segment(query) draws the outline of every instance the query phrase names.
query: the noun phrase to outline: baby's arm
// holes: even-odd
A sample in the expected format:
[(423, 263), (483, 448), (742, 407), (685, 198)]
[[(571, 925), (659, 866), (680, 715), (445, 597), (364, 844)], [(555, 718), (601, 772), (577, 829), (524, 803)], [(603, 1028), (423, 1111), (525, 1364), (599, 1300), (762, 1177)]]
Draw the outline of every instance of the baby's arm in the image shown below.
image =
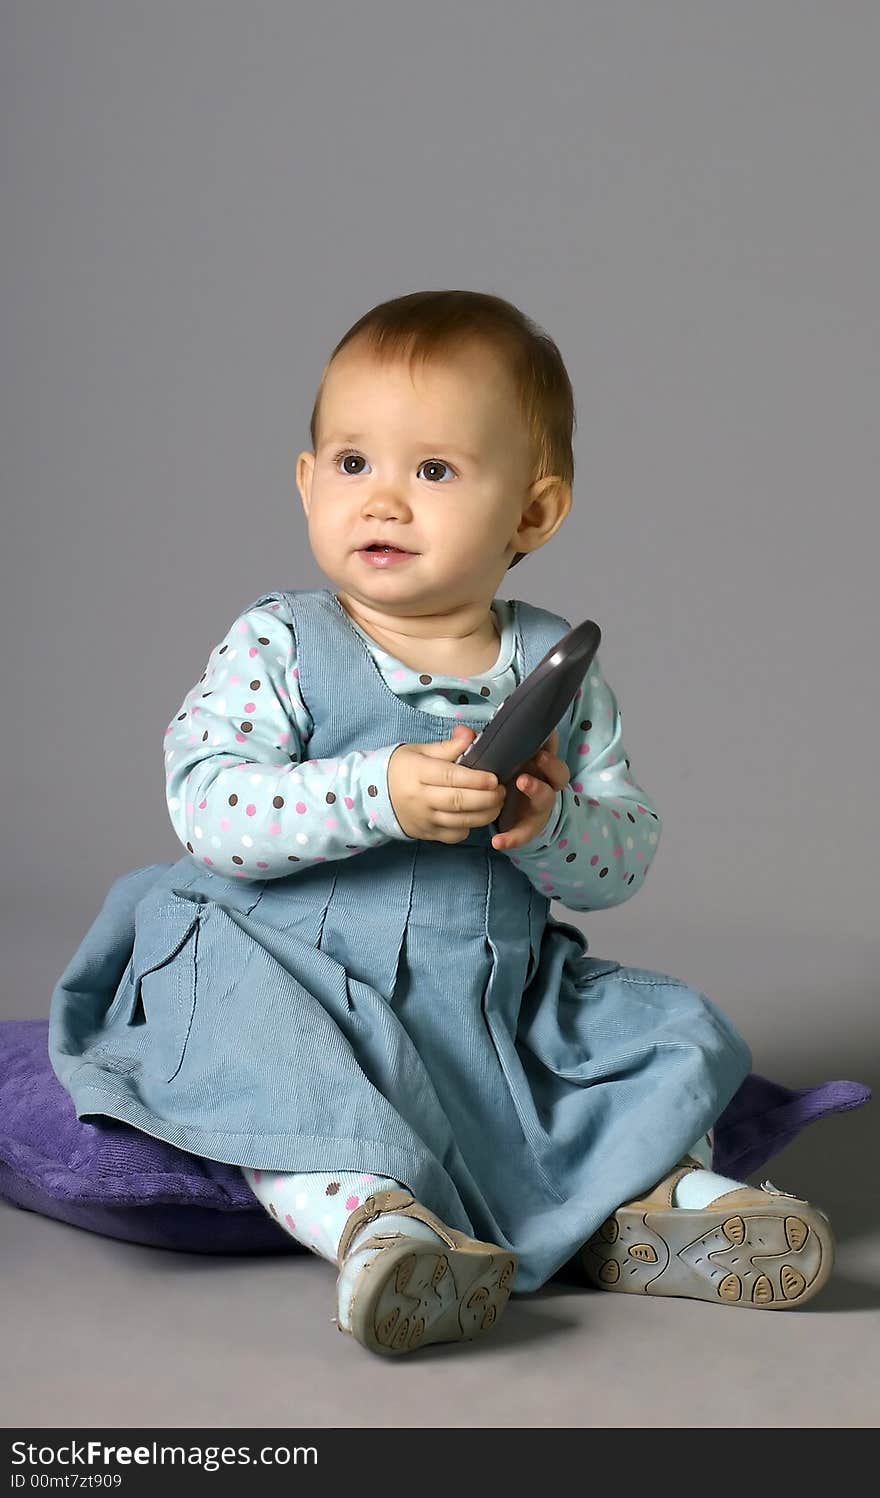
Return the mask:
[(556, 793), (556, 802), (543, 832), (508, 854), (538, 890), (574, 910), (604, 909), (627, 901), (639, 890), (655, 855), (662, 828), (661, 820), (649, 797), (633, 778), (622, 740), (621, 716), (614, 692), (604, 678), (597, 653), (560, 730), (558, 756), (566, 762), (570, 773), (569, 783)]
[(314, 726), (298, 690), (295, 635), (286, 603), (246, 609), (211, 653), (205, 674), (188, 693), (166, 732), (166, 800), (174, 831), (193, 857), (224, 875), (257, 879), (280, 878), (327, 860), (347, 858), (391, 839), (406, 839), (394, 813), (387, 787), (387, 763), (397, 744), (372, 751), (354, 751), (337, 759), (301, 761)]

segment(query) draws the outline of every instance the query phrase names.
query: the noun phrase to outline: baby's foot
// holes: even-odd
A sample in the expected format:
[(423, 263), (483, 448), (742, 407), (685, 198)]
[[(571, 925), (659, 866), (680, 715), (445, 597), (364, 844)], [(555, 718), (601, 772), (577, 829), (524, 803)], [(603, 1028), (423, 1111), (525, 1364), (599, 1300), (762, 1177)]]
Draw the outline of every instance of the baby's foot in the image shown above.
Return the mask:
[(472, 1239), (446, 1226), (407, 1192), (379, 1192), (351, 1214), (340, 1242), (340, 1272), (337, 1284), (337, 1323), (339, 1330), (348, 1333), (374, 1352), (389, 1355), (410, 1351), (433, 1342), (471, 1340), (493, 1328), (507, 1303), (518, 1256), (498, 1246)]
[(818, 1208), (765, 1182), (760, 1189), (742, 1186), (714, 1197), (702, 1207), (685, 1208), (672, 1205), (673, 1192), (683, 1170), (681, 1166), (644, 1197), (622, 1205), (608, 1218), (580, 1252), (586, 1276), (598, 1288), (655, 1295), (695, 1297), (723, 1304), (760, 1309), (790, 1309), (800, 1307), (826, 1284), (833, 1266), (834, 1240), (829, 1220)]

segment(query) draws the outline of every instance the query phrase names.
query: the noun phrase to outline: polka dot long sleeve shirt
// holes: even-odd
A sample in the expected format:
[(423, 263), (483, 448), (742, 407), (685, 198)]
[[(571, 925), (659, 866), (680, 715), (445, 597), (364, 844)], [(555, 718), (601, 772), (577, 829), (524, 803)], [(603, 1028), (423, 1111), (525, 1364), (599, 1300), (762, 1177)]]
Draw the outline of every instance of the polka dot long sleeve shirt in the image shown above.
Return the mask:
[[(193, 857), (229, 877), (276, 879), (319, 862), (353, 857), (390, 839), (410, 841), (397, 820), (387, 786), (388, 762), (397, 744), (323, 760), (304, 759), (314, 724), (299, 692), (295, 634), (288, 604), (281, 598), (245, 610), (211, 652), (204, 675), (189, 691), (165, 734), (166, 800), (174, 831)], [(613, 691), (604, 678), (597, 653), (564, 721), (557, 752), (571, 772), (540, 835), (506, 854), (544, 895), (578, 912), (611, 907), (630, 898), (640, 887), (656, 852), (662, 825), (656, 809), (632, 775), (622, 740), (621, 715)], [(499, 658), (490, 670), (470, 677), (416, 672), (388, 653), (352, 621), (391, 690), (420, 710), (450, 718), (450, 734), (456, 717), (487, 722), (522, 678), (512, 608), (506, 600), (495, 599), (492, 605), (500, 635)]]

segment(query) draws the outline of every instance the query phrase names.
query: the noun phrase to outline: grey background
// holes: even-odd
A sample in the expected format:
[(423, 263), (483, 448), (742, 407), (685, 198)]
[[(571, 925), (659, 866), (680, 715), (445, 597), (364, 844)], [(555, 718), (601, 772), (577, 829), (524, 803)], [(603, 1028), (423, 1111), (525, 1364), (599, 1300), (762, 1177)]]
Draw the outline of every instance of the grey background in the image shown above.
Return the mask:
[[(575, 388), (579, 418), (574, 508), (561, 535), (506, 577), (498, 591), (602, 624), (604, 668), (619, 698), (632, 768), (665, 817), (660, 855), (640, 899), (596, 916), (554, 910), (587, 930), (592, 952), (679, 975), (714, 997), (751, 1041), (755, 1069), (794, 1087), (832, 1077), (878, 1080), (877, 555), (878, 379), (878, 6), (747, 0), (736, 3), (270, 3), (266, 0), (5, 0), (0, 11), (2, 440), (3, 966), (0, 1018), (39, 1016), (113, 879), (128, 869), (180, 856), (163, 800), (163, 730), (236, 613), (266, 588), (326, 585), (310, 555), (294, 471), (323, 362), (344, 330), (374, 302), (423, 287), (473, 287), (509, 297), (557, 338)], [(7, 1382), (0, 1397), (9, 1425), (850, 1426), (876, 1423), (878, 1266), (875, 1106), (816, 1125), (763, 1173), (828, 1210), (840, 1238), (834, 1280), (802, 1313), (749, 1316), (695, 1302), (588, 1293), (565, 1283), (515, 1303), (484, 1347), (450, 1346), (386, 1364), (333, 1331), (333, 1269), (318, 1259), (212, 1259), (126, 1245), (0, 1205)]]

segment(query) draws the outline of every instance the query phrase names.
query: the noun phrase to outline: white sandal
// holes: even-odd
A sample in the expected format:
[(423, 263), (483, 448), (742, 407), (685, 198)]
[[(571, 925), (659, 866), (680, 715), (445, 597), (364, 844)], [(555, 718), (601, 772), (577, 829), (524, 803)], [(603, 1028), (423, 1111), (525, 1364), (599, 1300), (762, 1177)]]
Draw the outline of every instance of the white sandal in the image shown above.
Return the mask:
[[(347, 1294), (352, 1269), (356, 1270), (347, 1305), (340, 1299), (337, 1328), (353, 1336), (371, 1351), (386, 1355), (408, 1352), (430, 1343), (474, 1339), (495, 1326), (508, 1301), (518, 1258), (512, 1251), (471, 1238), (448, 1227), (406, 1191), (388, 1189), (367, 1198), (347, 1219), (338, 1247), (340, 1275), (336, 1286)], [(408, 1237), (397, 1231), (383, 1233), (380, 1229), (350, 1250), (351, 1240), (361, 1227), (388, 1213), (411, 1218), (432, 1228), (446, 1248), (425, 1237)], [(364, 1263), (358, 1271), (355, 1263), (363, 1254)]]
[(718, 1196), (700, 1209), (673, 1207), (672, 1196), (679, 1178), (702, 1165), (688, 1156), (646, 1196), (623, 1204), (606, 1220), (581, 1251), (580, 1259), (588, 1280), (598, 1288), (647, 1294), (692, 1297), (735, 1306), (775, 1310), (798, 1308), (822, 1289), (830, 1276), (834, 1258), (834, 1238), (828, 1217), (812, 1204), (780, 1190), (767, 1181), (758, 1189), (746, 1185)]

